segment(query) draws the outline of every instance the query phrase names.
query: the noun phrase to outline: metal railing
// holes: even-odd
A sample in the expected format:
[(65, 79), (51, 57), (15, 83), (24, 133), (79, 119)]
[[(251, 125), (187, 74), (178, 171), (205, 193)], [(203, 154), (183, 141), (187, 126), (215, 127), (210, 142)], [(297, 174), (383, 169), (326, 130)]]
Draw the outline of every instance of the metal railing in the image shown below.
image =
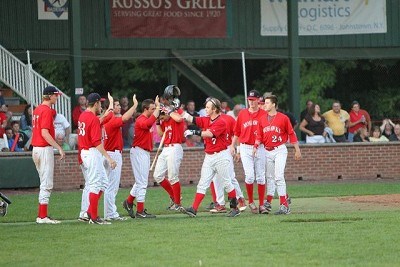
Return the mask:
[[(25, 64), (0, 45), (0, 80), (17, 94), (29, 103), (36, 106), (41, 103), (42, 91), (46, 86), (54, 86), (37, 72), (33, 70), (31, 64)], [(67, 120), (71, 123), (71, 98), (64, 93), (62, 93), (54, 107), (57, 112), (65, 116)], [(29, 51), (28, 53), (28, 63), (29, 61)]]

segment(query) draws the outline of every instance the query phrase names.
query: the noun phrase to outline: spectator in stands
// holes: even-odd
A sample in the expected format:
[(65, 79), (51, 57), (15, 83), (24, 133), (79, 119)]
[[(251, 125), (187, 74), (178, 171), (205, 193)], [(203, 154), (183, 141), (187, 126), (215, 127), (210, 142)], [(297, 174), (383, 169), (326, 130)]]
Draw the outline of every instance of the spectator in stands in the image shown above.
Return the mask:
[[(308, 113), (308, 109), (310, 108), (313, 103), (311, 100), (307, 100), (306, 104), (306, 108), (302, 111), (301, 110), (300, 117), (300, 123), (302, 122)], [(306, 142), (306, 133), (302, 131), (301, 132), (301, 136), (300, 141), (305, 142)]]
[(71, 146), (66, 142), (66, 137), (62, 132), (58, 132), (58, 134), (56, 131), (55, 137), (55, 141), (61, 146), (64, 151), (69, 151), (71, 150)]
[(3, 110), (4, 103), (0, 108), (0, 136), (2, 137), (5, 132), (5, 128), (7, 127), (8, 123), (8, 119), (6, 113), (4, 108)]
[(390, 119), (384, 119), (382, 122), (382, 126), (381, 124), (380, 129), (382, 133), (382, 135), (389, 139), (392, 134), (394, 133), (393, 129), (395, 125)]
[(394, 127), (394, 133), (389, 137), (389, 141), (400, 141), (400, 124), (396, 124)]
[(17, 138), (18, 146), (18, 147), (28, 150), (30, 144), (28, 142), (29, 138), (24, 132), (20, 130), (20, 125), (18, 121), (14, 121), (11, 123), (11, 127), (13, 132), (14, 138), (19, 137)]
[(233, 110), (228, 111), (227, 114), (227, 115), (231, 116), (236, 120), (241, 109), (243, 108), (241, 104), (236, 104), (233, 109)]
[(32, 110), (31, 104), (29, 104), (25, 106), (23, 113), (20, 119), (20, 126), (21, 130), (25, 132), (28, 136), (29, 137), (31, 137), (32, 129), (32, 118), (33, 108)]
[(186, 112), (190, 114), (190, 115), (194, 117), (198, 117), (199, 115), (199, 114), (195, 109), (195, 102), (193, 100), (189, 100), (188, 102), (187, 100), (186, 107)]
[(325, 121), (324, 117), (321, 116), (320, 111), (320, 106), (317, 104), (312, 104), (310, 108), (309, 106), (308, 112), (305, 117), (300, 124), (299, 129), (306, 134), (306, 143), (325, 143), (325, 137), (327, 133), (324, 131), (325, 127)]
[(336, 142), (345, 142), (347, 141), (346, 136), (347, 127), (348, 125), (350, 116), (349, 115), (346, 111), (341, 109), (341, 105), (339, 101), (334, 101), (332, 106), (332, 110), (325, 112), (322, 116), (325, 118), (327, 126), (333, 131), (333, 138), (334, 138)]
[[(62, 136), (63, 136), (64, 140), (63, 141), (68, 144), (69, 148), (70, 151), (71, 149), (71, 147), (75, 147), (76, 145), (76, 143), (74, 142), (70, 142), (71, 129), (71, 125), (70, 124), (67, 120), (64, 115), (57, 113), (56, 113), (54, 117), (54, 123), (55, 133), (55, 137), (57, 137), (57, 135)], [(63, 146), (60, 144), (61, 147), (65, 150)]]
[(0, 85), (0, 107), (3, 105), (5, 105), (5, 100), (2, 94), (3, 89), (4, 90)]
[(203, 147), (204, 145), (201, 140), (201, 137), (196, 135), (188, 135), (184, 144), (183, 145), (183, 146), (188, 147)]
[(351, 107), (352, 105), (352, 108), (349, 114), (350, 117), (349, 121), (348, 140), (349, 142), (353, 142), (353, 138), (355, 134), (359, 128), (367, 128), (368, 133), (369, 132), (371, 131), (371, 121), (370, 116), (368, 112), (362, 109), (360, 109), (360, 105), (358, 101), (353, 101)]
[(82, 95), (78, 97), (78, 105), (74, 107), (73, 111), (72, 112), (73, 130), (77, 129), (78, 125), (78, 120), (80, 115), (86, 110), (87, 106), (87, 101), (86, 96)]
[(8, 148), (5, 147), (0, 151), (5, 152), (23, 152), (24, 150), (22, 146), (21, 148), (18, 144), (18, 137), (14, 135), (13, 130), (10, 126), (7, 126), (5, 129), (5, 133), (7, 137), (7, 144)]
[(221, 113), (227, 114), (227, 112), (231, 110), (229, 106), (227, 101), (226, 100), (222, 100), (224, 101), (221, 101)]
[(381, 130), (379, 126), (374, 126), (371, 134), (370, 139), (369, 137), (370, 142), (388, 142), (389, 140), (386, 136), (382, 135), (382, 134)]
[(353, 138), (353, 142), (369, 142), (369, 133), (365, 127), (360, 127), (356, 132)]

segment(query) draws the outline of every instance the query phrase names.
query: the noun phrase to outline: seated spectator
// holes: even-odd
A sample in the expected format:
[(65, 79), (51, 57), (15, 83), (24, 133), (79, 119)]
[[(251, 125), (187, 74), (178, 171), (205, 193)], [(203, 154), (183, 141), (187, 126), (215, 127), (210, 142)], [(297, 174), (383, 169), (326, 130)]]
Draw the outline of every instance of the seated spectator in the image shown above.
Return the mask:
[(20, 147), (18, 143), (19, 135), (18, 136), (14, 135), (13, 130), (10, 126), (7, 126), (5, 129), (5, 133), (7, 137), (7, 143), (6, 145), (7, 147), (2, 148), (1, 152), (22, 152), (24, 151), (23, 147)]
[(63, 135), (68, 143), (69, 143), (69, 137), (71, 133), (71, 126), (70, 124), (67, 120), (64, 115), (57, 113), (56, 113), (54, 117), (54, 124), (55, 134), (56, 136), (59, 134)]
[(353, 142), (370, 142), (369, 137), (369, 133), (365, 127), (362, 127), (358, 129), (353, 137)]
[(366, 128), (369, 133), (371, 130), (371, 125), (372, 127), (370, 116), (368, 112), (362, 109), (360, 109), (360, 105), (357, 101), (353, 101), (352, 104), (352, 108), (349, 114), (350, 118), (349, 122), (348, 139), (349, 142), (353, 142), (353, 138), (355, 134), (359, 128)]
[(65, 151), (70, 151), (71, 149), (71, 148), (67, 141), (66, 136), (62, 133), (58, 132), (60, 133), (56, 133), (55, 140), (62, 148)]
[(187, 100), (186, 108), (186, 112), (190, 114), (190, 115), (194, 117), (198, 117), (199, 115), (199, 114), (195, 109), (195, 102), (193, 100), (189, 100), (188, 102)]
[[(314, 103), (310, 100), (307, 100), (306, 103), (306, 107), (302, 112), (301, 110), (300, 117), (300, 124), (304, 119), (307, 114), (308, 114), (308, 110), (311, 106)], [(303, 132), (301, 132), (300, 141), (301, 142), (305, 143), (307, 134)]]
[(389, 141), (400, 141), (400, 124), (396, 124), (394, 127), (394, 133), (389, 137)]
[(334, 138), (336, 142), (346, 142), (347, 140), (345, 135), (346, 133), (347, 127), (349, 120), (349, 115), (346, 110), (341, 109), (341, 105), (339, 101), (334, 101), (332, 105), (332, 109), (326, 112), (322, 115), (325, 118), (327, 126), (331, 129), (332, 129), (333, 134), (333, 138)]
[(227, 115), (231, 116), (236, 120), (241, 109), (243, 108), (241, 104), (236, 104), (233, 109), (233, 110), (228, 111), (227, 114)]
[(392, 134), (394, 133), (393, 129), (395, 125), (390, 119), (384, 119), (382, 122), (382, 126), (381, 124), (380, 129), (382, 133), (382, 135), (389, 139)]
[(389, 140), (386, 136), (382, 135), (382, 133), (379, 126), (374, 126), (373, 131), (370, 138), (369, 137), (370, 142), (388, 142)]
[(306, 139), (306, 143), (325, 143), (325, 139), (326, 133), (324, 130), (325, 126), (325, 119), (321, 116), (320, 112), (320, 108), (318, 104), (312, 104), (310, 108), (309, 107), (308, 112), (303, 120), (300, 124), (299, 129), (303, 132), (307, 134)]
[(11, 123), (11, 127), (13, 132), (14, 137), (17, 136), (18, 136), (18, 147), (28, 150), (29, 150), (30, 143), (28, 143), (29, 139), (30, 139), (24, 132), (20, 130), (20, 126), (18, 121), (14, 121)]
[(32, 131), (32, 114), (33, 110), (30, 103), (29, 105), (26, 105), (22, 115), (20, 119), (20, 127), (22, 132), (23, 130), (25, 134), (29, 137), (31, 137)]

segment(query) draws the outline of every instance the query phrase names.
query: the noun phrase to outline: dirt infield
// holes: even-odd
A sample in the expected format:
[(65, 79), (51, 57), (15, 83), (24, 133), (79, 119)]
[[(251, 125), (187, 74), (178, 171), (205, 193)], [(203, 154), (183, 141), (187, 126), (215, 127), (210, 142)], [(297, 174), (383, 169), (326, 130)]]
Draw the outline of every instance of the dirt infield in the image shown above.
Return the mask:
[(387, 195), (370, 195), (358, 196), (346, 197), (342, 197), (336, 198), (340, 201), (343, 201), (355, 203), (361, 203), (379, 205), (388, 206), (393, 207), (391, 206), (399, 207), (400, 205), (400, 194), (389, 194)]

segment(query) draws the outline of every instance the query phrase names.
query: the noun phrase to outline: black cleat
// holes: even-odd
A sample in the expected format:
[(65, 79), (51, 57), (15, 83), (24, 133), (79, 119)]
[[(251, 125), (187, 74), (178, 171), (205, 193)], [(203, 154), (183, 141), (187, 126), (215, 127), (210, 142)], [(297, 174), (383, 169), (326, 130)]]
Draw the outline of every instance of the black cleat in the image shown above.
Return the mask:
[(144, 212), (136, 212), (136, 218), (143, 218), (141, 219), (150, 218), (156, 218), (156, 215), (154, 215), (147, 213), (147, 212), (146, 208), (145, 210), (142, 211)]
[(186, 208), (182, 207), (180, 209), (181, 212), (190, 216), (191, 217), (196, 217), (197, 212), (195, 211), (193, 207)]
[(133, 204), (130, 204), (126, 201), (128, 200), (124, 200), (122, 204), (123, 208), (128, 212), (128, 214), (131, 218), (135, 218), (135, 215), (133, 209)]

